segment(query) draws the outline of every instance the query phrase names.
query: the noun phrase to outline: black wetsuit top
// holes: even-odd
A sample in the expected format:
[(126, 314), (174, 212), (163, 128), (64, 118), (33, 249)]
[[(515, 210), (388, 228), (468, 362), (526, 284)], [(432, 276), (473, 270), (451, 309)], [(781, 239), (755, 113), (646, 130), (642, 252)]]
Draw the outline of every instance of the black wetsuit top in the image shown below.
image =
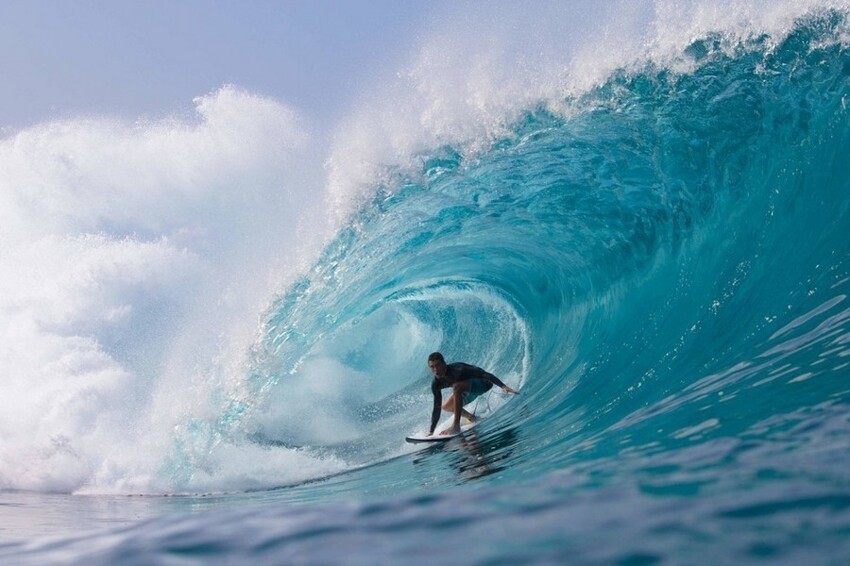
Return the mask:
[(466, 363), (456, 362), (447, 365), (448, 369), (445, 376), (441, 378), (434, 378), (431, 385), (434, 401), (430, 430), (432, 434), (439, 420), (441, 412), (442, 398), (441, 389), (451, 387), (456, 383), (476, 378), (487, 381), (500, 387), (506, 386), (500, 379), (480, 368)]

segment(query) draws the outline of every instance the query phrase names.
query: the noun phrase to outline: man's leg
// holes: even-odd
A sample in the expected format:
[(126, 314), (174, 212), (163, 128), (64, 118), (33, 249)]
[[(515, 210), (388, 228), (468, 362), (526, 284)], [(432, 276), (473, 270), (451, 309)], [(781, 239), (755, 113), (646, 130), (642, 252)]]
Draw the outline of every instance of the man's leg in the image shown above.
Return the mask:
[[(443, 403), (442, 408), (444, 411), (451, 412), (455, 412), (455, 394), (449, 396), (447, 400)], [(463, 401), (462, 402), (463, 396), (461, 393), (460, 397), (461, 403), (461, 415), (471, 421), (473, 421), (477, 418), (474, 415), (462, 407)]]
[(452, 387), (453, 392), (446, 404), (450, 406), (446, 409), (454, 412), (454, 419), (451, 427), (443, 432), (456, 433), (460, 431), (460, 421), (462, 415), (473, 421), (474, 416), (463, 408), (463, 403), (464, 393), (469, 391), (471, 386), (469, 381), (462, 381), (454, 384)]

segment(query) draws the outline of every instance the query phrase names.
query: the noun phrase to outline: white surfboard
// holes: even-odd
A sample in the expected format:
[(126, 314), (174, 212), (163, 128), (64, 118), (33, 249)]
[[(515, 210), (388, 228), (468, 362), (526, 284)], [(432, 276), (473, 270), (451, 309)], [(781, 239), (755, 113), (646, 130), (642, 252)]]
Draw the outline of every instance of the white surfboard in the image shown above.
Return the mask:
[(476, 426), (482, 420), (481, 418), (471, 423), (461, 424), (460, 432), (451, 434), (442, 435), (439, 433), (450, 425), (450, 421), (447, 423), (438, 425), (433, 435), (428, 435), (428, 431), (422, 431), (406, 436), (405, 440), (410, 443), (433, 442), (443, 442), (461, 435)]

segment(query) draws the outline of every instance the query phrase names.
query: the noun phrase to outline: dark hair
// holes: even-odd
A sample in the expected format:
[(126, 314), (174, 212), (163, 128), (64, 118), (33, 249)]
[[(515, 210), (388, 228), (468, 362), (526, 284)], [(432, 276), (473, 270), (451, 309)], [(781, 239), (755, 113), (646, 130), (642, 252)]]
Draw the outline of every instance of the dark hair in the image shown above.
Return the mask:
[(445, 360), (443, 356), (440, 352), (432, 352), (428, 357), (428, 362), (434, 361), (438, 361), (444, 363), (445, 363)]

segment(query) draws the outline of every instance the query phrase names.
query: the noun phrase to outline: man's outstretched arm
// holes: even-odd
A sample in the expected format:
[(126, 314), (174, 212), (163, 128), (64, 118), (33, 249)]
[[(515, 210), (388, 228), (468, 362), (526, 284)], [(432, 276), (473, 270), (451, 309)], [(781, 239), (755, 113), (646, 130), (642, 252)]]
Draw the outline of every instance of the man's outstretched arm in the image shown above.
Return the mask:
[(488, 381), (501, 388), (506, 393), (518, 394), (519, 392), (502, 382), (499, 378), (492, 374), (480, 368), (476, 368), (477, 370), (477, 376)]

